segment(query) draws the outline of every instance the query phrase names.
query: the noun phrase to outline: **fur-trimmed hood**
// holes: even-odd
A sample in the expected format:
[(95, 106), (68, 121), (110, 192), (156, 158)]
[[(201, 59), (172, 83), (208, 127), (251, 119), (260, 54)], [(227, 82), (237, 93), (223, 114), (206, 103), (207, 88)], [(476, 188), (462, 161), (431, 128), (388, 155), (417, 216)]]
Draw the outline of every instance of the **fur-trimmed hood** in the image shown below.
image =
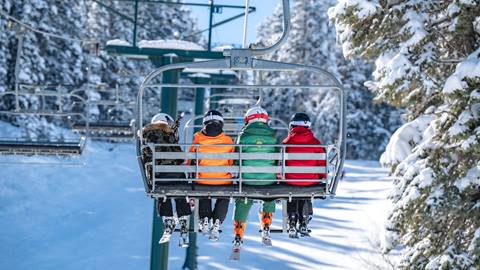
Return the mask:
[(151, 124), (147, 124), (143, 129), (143, 132), (154, 131), (159, 131), (167, 133), (174, 133), (174, 131), (168, 124), (164, 123), (149, 123)]

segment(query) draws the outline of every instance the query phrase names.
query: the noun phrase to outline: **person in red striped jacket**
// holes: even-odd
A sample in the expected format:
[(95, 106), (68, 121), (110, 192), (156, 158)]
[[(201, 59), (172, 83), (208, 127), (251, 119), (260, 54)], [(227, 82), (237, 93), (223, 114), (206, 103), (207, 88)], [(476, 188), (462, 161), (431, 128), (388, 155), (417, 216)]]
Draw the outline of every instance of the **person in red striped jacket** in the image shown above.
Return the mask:
[[(287, 209), (289, 224), (289, 238), (298, 238), (298, 233), (303, 236), (309, 236), (307, 224), (311, 220), (313, 213), (312, 201), (308, 199), (294, 199), (287, 203)], [(289, 126), (289, 134), (282, 144), (302, 145), (300, 144), (311, 145), (321, 145), (320, 141), (315, 137), (311, 129), (311, 122), (309, 116), (304, 113), (295, 113), (292, 117)], [(326, 178), (326, 173), (286, 173), (285, 178), (288, 185), (304, 186), (317, 185)], [(293, 146), (285, 148), (287, 153), (326, 153), (325, 147), (309, 147)], [(285, 166), (319, 166), (326, 167), (326, 160), (287, 160)], [(308, 181), (299, 181), (304, 179)]]

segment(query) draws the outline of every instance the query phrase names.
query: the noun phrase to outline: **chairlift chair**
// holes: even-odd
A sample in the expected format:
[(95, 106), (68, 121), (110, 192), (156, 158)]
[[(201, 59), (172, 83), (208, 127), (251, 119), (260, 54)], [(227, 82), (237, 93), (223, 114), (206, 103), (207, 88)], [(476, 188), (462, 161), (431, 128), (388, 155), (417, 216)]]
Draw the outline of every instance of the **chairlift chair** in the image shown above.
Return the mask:
[[(345, 158), (346, 138), (346, 128), (345, 124), (346, 106), (344, 89), (336, 77), (326, 70), (318, 67), (274, 61), (263, 60), (255, 57), (274, 51), (284, 42), (290, 29), (289, 0), (283, 0), (284, 22), (284, 30), (282, 36), (278, 42), (270, 47), (258, 49), (233, 49), (224, 51), (225, 59), (188, 63), (180, 63), (164, 66), (153, 71), (144, 80), (139, 89), (136, 109), (137, 135), (136, 142), (137, 156), (146, 192), (150, 196), (157, 199), (163, 199), (180, 197), (213, 198), (275, 199), (282, 198), (288, 199), (297, 198), (322, 198), (335, 195)], [(200, 87), (214, 89), (222, 89), (229, 88), (238, 91), (255, 88), (256, 89), (323, 90), (337, 91), (339, 99), (339, 132), (337, 141), (333, 144), (324, 146), (328, 153), (321, 154), (306, 153), (298, 154), (286, 153), (286, 147), (295, 147), (295, 145), (272, 145), (280, 149), (279, 153), (242, 153), (243, 147), (252, 147), (245, 145), (233, 145), (240, 151), (233, 153), (162, 152), (158, 149), (167, 146), (172, 146), (167, 144), (152, 144), (144, 141), (141, 130), (145, 121), (143, 95), (146, 89), (157, 88), (190, 88), (194, 89)], [(162, 83), (162, 75), (165, 71), (191, 69), (272, 72), (285, 73), (300, 72), (316, 74), (318, 81), (311, 84), (237, 84), (232, 85), (218, 84), (194, 84)], [(229, 186), (204, 186), (195, 184), (199, 172), (229, 172), (238, 176), (235, 180), (236, 184)], [(306, 187), (285, 185), (285, 173), (327, 173), (328, 178), (320, 184)], [(249, 186), (244, 183), (253, 180), (260, 181), (262, 179), (242, 179), (242, 174), (248, 172), (260, 173), (264, 172), (280, 174), (279, 185), (263, 186)], [(332, 167), (285, 166), (285, 160), (326, 160), (330, 156), (334, 157), (329, 163)], [(238, 165), (232, 166), (198, 166), (200, 159), (229, 159), (238, 161)], [(252, 167), (242, 165), (243, 160), (260, 159), (278, 160), (280, 165), (268, 167)], [(153, 154), (152, 171), (152, 179), (148, 179), (145, 169), (147, 165), (142, 156), (142, 149), (149, 146)], [(156, 173), (167, 173), (170, 172), (182, 172), (193, 176), (189, 179), (156, 179)], [(157, 165), (157, 161), (163, 159), (173, 159), (194, 160), (196, 165)], [(179, 144), (185, 151), (192, 146), (198, 149), (201, 145)], [(320, 147), (317, 145), (301, 145), (301, 147)], [(306, 178), (304, 181), (313, 181)]]
[[(51, 90), (55, 86), (30, 85), (20, 84), (15, 91), (6, 91), (0, 93), (0, 97), (12, 96), (15, 103), (14, 109), (0, 111), (0, 115), (13, 116), (27, 115), (51, 117), (72, 118), (79, 118), (85, 121), (88, 119), (88, 112), (72, 110), (72, 103), (85, 103), (84, 99), (78, 95)], [(0, 138), (0, 153), (11, 155), (41, 155), (70, 156), (81, 155), (85, 147), (87, 135), (74, 138), (42, 139), (20, 138)], [(30, 109), (20, 105), (20, 98), (25, 95), (33, 97), (37, 97), (41, 100), (41, 104), (40, 108)], [(45, 109), (45, 99), (54, 99), (58, 109)]]
[[(118, 86), (113, 89), (108, 89), (103, 83), (96, 86), (95, 92), (96, 91), (108, 96), (108, 99), (91, 100), (89, 97), (86, 101), (86, 109), (89, 110), (96, 106), (101, 107), (106, 110), (107, 119), (93, 120), (89, 119), (88, 124), (88, 130), (91, 139), (117, 141), (133, 140), (134, 127), (134, 119), (129, 119), (113, 120), (108, 117), (115, 108), (128, 109), (134, 110), (135, 102), (125, 101), (120, 94)], [(70, 123), (73, 131), (80, 134), (87, 134), (87, 122), (83, 121), (72, 121)], [(88, 87), (87, 88), (83, 88), (72, 91), (73, 94), (78, 95), (88, 92), (92, 88)]]

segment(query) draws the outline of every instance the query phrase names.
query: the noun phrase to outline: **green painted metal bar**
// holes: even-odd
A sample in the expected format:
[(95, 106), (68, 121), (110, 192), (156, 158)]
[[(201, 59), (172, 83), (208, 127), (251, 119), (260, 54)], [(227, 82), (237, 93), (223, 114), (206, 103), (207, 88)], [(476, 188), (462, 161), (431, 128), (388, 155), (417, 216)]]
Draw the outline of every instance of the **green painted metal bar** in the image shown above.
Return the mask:
[(135, 0), (134, 11), (134, 21), (133, 38), (133, 43), (132, 41), (133, 46), (136, 46), (137, 32), (138, 13), (138, 0)]
[(212, 30), (213, 16), (214, 0), (210, 0), (209, 18), (208, 38), (208, 45), (207, 50), (210, 51), (211, 51), (212, 35)]
[(190, 58), (213, 59), (224, 59), (223, 52), (219, 51), (199, 51), (191, 50), (169, 49), (147, 48), (141, 48), (130, 46), (106, 45), (105, 49), (108, 53), (129, 56), (141, 56), (156, 57), (160, 57), (166, 54), (173, 53), (180, 57)]
[[(182, 269), (196, 270), (198, 265), (197, 260), (197, 252), (198, 248), (196, 244), (197, 240), (197, 234), (194, 232), (190, 232), (189, 235), (190, 244), (186, 251), (186, 257)], [(195, 91), (195, 111), (194, 109), (195, 116), (202, 115), (204, 114), (204, 108), (205, 88), (196, 88)], [(205, 84), (209, 83), (209, 78), (199, 77), (191, 77), (193, 84)], [(189, 225), (192, 229), (195, 225), (194, 217), (193, 215), (190, 216)], [(201, 125), (203, 120), (197, 119), (194, 125)], [(198, 132), (201, 128), (195, 128), (194, 132)]]
[(163, 223), (162, 219), (157, 211), (157, 206), (156, 208), (157, 199), (154, 200), (153, 209), (152, 232), (151, 248), (150, 261), (150, 270), (168, 270), (168, 243), (161, 245), (158, 242), (161, 237), (163, 233)]

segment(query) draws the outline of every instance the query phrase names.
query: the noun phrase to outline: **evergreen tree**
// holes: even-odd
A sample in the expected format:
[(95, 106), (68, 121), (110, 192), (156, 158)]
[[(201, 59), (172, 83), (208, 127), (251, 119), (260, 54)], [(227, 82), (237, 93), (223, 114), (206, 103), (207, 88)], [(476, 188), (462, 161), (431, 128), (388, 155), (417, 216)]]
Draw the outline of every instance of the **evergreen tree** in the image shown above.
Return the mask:
[(373, 80), (367, 84), (374, 92), (377, 99), (407, 108), (408, 122), (394, 133), (381, 160), (384, 164), (389, 166), (396, 177), (391, 198), (394, 204), (386, 226), (384, 247), (387, 252), (399, 244), (405, 247), (400, 267), (404, 269), (477, 269), (480, 265), (480, 112), (480, 32), (478, 26), (480, 19), (480, 3), (476, 1), (341, 1), (328, 12), (335, 24), (346, 57), (360, 57), (377, 60)]
[[(299, 0), (294, 2), (292, 14), (292, 29), (288, 40), (278, 51), (267, 57), (274, 60), (319, 66), (331, 72), (343, 82), (347, 96), (347, 138), (348, 148), (347, 157), (354, 159), (377, 159), (383, 151), (393, 130), (399, 126), (398, 113), (389, 106), (372, 104), (372, 95), (362, 84), (368, 78), (372, 67), (365, 61), (349, 61), (345, 60), (336, 44), (336, 38), (335, 29), (329, 25), (327, 11), (336, 1)], [(338, 137), (339, 102), (338, 93), (334, 92), (278, 89), (265, 94), (264, 103), (272, 114), (288, 121), (293, 112), (306, 111), (312, 119), (315, 132), (325, 144), (333, 143)], [(258, 31), (260, 42), (263, 46), (272, 44), (280, 37), (282, 30), (282, 11), (279, 6), (272, 16), (260, 26)], [(283, 84), (301, 84), (325, 83), (325, 78), (307, 73), (295, 73), (288, 77), (274, 72), (266, 75), (264, 79), (272, 83)]]

